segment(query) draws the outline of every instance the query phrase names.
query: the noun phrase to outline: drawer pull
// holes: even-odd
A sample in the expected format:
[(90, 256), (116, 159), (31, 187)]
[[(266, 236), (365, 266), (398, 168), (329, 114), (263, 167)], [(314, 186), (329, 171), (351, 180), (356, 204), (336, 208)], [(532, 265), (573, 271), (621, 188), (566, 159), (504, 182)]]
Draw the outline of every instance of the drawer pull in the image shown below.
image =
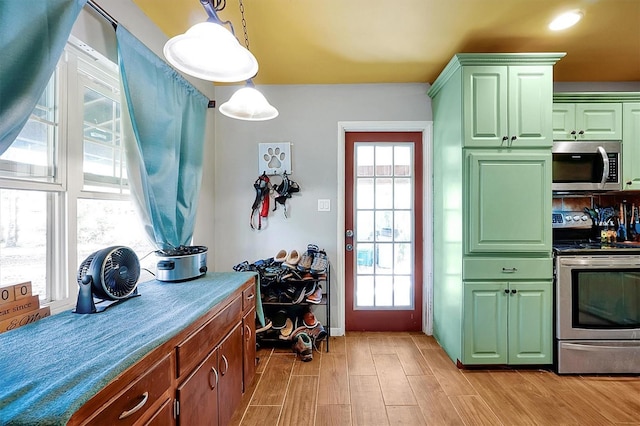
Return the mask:
[(144, 394), (142, 394), (142, 399), (136, 406), (129, 410), (122, 412), (120, 416), (119, 415), (119, 419), (124, 419), (130, 416), (138, 411), (145, 405), (147, 401), (149, 396), (149, 392), (144, 392)]
[(255, 294), (253, 293), (249, 294), (246, 297), (247, 300), (250, 300), (254, 298), (255, 296)]
[(228, 362), (228, 361), (224, 355), (222, 355), (222, 358), (225, 364), (225, 369), (223, 373), (221, 370), (221, 375), (224, 376), (227, 372), (229, 367)]
[(210, 377), (209, 383), (211, 390), (214, 390), (218, 381), (218, 373), (214, 367), (211, 367), (211, 371), (213, 374), (214, 379), (213, 384), (211, 380), (212, 375), (210, 373), (209, 377)]
[(514, 268), (504, 268), (503, 266), (502, 271), (504, 273), (513, 273), (517, 272), (517, 268), (513, 267)]

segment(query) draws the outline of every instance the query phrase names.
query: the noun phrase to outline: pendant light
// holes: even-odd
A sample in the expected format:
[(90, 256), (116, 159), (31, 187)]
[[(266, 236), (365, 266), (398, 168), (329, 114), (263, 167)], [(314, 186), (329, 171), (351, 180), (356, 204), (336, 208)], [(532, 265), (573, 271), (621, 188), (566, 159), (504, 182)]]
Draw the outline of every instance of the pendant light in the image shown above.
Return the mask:
[[(257, 90), (251, 78), (246, 81), (245, 86), (234, 93), (228, 101), (221, 105), (219, 109), (222, 114), (231, 118), (250, 121), (263, 121), (272, 119), (278, 116), (278, 110), (270, 104), (261, 92)], [(245, 43), (247, 51), (249, 50), (249, 44), (243, 5), (242, 0), (239, 0), (240, 8), (245, 39)]]
[[(184, 33), (168, 40), (163, 49), (164, 56), (177, 69), (185, 73), (201, 79), (218, 82), (235, 82), (242, 81), (255, 76), (258, 70), (258, 64), (256, 59), (250, 51), (242, 46), (236, 38), (230, 21), (223, 22), (217, 17), (217, 12), (223, 10), (227, 0), (200, 0), (209, 18), (204, 22), (196, 24)], [(224, 28), (228, 24), (230, 30)]]

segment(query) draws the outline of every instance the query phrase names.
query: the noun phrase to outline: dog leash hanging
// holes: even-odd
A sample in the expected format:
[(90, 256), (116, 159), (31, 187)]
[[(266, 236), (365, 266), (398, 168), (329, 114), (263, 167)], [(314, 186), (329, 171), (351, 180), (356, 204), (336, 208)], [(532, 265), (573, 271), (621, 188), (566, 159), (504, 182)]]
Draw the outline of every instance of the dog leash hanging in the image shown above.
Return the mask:
[[(267, 217), (269, 210), (269, 201), (270, 181), (267, 175), (263, 172), (254, 183), (254, 188), (256, 192), (254, 201), (251, 208), (250, 225), (252, 229), (260, 230), (262, 223), (262, 217)], [(254, 224), (254, 217), (257, 213), (258, 221), (257, 228)]]

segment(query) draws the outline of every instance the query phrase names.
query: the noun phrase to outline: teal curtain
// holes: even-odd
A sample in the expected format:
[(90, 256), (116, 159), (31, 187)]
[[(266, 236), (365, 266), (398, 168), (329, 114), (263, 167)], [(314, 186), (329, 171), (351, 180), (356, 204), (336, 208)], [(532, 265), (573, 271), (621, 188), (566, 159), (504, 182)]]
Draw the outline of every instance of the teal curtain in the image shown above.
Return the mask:
[[(192, 239), (202, 174), (205, 121), (209, 100), (177, 72), (150, 50), (120, 24), (116, 31), (121, 79), (129, 114), (123, 114), (129, 180), (132, 193), (136, 201), (148, 235), (158, 249), (167, 249), (190, 244)], [(132, 137), (127, 137), (127, 130), (132, 131)]]
[(74, 22), (87, 0), (0, 0), (0, 155), (4, 152), (14, 141), (26, 123), (51, 77), (69, 36)]

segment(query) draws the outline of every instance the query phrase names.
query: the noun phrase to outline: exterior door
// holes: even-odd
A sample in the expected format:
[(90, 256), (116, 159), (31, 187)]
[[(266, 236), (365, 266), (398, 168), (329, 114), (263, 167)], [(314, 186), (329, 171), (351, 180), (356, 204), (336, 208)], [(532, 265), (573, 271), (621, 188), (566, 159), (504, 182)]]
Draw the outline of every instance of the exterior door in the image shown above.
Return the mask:
[(346, 132), (345, 139), (345, 326), (347, 331), (420, 331), (422, 327), (423, 256), (422, 235), (422, 132)]

